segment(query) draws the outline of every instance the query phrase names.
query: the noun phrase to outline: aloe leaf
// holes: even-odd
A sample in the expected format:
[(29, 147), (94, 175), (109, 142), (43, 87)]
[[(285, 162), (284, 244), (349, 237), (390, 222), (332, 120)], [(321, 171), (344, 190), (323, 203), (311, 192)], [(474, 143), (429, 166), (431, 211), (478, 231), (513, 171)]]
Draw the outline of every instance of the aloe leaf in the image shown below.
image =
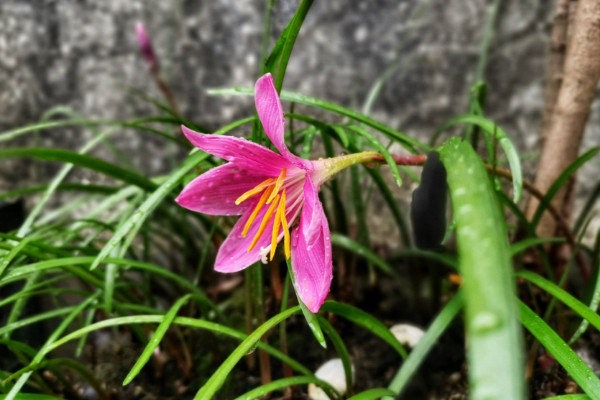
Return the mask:
[(482, 162), (470, 145), (458, 138), (451, 138), (439, 150), (440, 158), (446, 169), (456, 226), (460, 272), (462, 276), (466, 315), (466, 329), (469, 339), (468, 361), (471, 399), (524, 399), (525, 393), (522, 334), (518, 322), (515, 282), (513, 278), (510, 251), (504, 218), (501, 213), (495, 193)]

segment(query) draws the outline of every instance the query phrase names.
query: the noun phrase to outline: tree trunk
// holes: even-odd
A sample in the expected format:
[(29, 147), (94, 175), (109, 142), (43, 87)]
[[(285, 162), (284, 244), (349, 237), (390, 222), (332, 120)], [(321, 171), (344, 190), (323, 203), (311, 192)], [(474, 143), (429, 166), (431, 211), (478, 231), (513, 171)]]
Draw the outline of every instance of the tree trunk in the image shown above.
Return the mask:
[[(596, 0), (579, 0), (573, 23), (569, 28), (569, 39), (564, 66), (563, 82), (560, 87), (548, 129), (548, 133), (542, 148), (537, 175), (535, 181), (535, 186), (543, 192), (547, 190), (569, 164), (577, 158), (580, 144), (600, 75), (600, 2)], [(546, 212), (538, 225), (537, 234), (541, 237), (553, 236), (556, 228), (554, 219)], [(568, 197), (566, 189), (574, 186), (567, 184), (557, 194), (553, 200), (554, 207), (566, 213), (565, 218), (570, 218), (570, 212), (564, 203)], [(527, 210), (528, 218), (532, 217), (539, 203), (537, 199), (531, 198)]]

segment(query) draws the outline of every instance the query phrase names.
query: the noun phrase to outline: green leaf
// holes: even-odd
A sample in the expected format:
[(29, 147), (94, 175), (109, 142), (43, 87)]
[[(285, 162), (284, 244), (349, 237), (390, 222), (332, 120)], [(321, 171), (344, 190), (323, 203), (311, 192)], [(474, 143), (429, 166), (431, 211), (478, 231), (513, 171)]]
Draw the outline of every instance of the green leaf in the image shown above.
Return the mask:
[(574, 225), (574, 229), (573, 229), (575, 233), (579, 233), (580, 229), (584, 226), (584, 223), (590, 213), (593, 209), (596, 204), (598, 204), (598, 199), (600, 196), (600, 181), (592, 191), (592, 192), (588, 197), (585, 204), (582, 208), (580, 212)]
[[(164, 315), (137, 315), (135, 316), (119, 317), (100, 321), (70, 333), (69, 334), (54, 342), (43, 351), (47, 353), (71, 341), (82, 337), (91, 332), (106, 328), (120, 326), (129, 326), (137, 324), (152, 323), (160, 323), (164, 320)], [(174, 324), (202, 329), (231, 337), (236, 339), (242, 341), (248, 338), (248, 336), (227, 326), (204, 320), (184, 317), (176, 317), (173, 321)], [(295, 370), (302, 374), (312, 376), (312, 372), (301, 364), (280, 351), (262, 342), (258, 342), (257, 347), (266, 351), (289, 365)]]
[(407, 357), (407, 353), (388, 328), (375, 318), (367, 313), (355, 307), (345, 304), (329, 300), (322, 305), (321, 310), (327, 312), (331, 312), (342, 317), (347, 319), (368, 330), (373, 334), (378, 336), (394, 348), (403, 359)]
[(569, 178), (584, 164), (596, 155), (600, 149), (600, 147), (596, 147), (583, 154), (567, 167), (553, 183), (547, 191), (537, 208), (532, 220), (531, 224), (535, 230), (541, 219), (545, 209), (551, 204), (552, 200), (559, 190), (564, 187)]
[(349, 353), (347, 348), (337, 331), (333, 327), (325, 318), (319, 317), (320, 324), (322, 325), (325, 332), (333, 344), (336, 352), (342, 361), (346, 383), (347, 393), (350, 396), (353, 392), (353, 376), (352, 365)]
[(515, 203), (519, 201), (522, 191), (522, 171), (519, 156), (514, 146), (504, 131), (493, 122), (481, 116), (475, 115), (464, 115), (452, 119), (444, 124), (437, 132), (440, 132), (455, 124), (461, 123), (465, 123), (477, 125), (486, 133), (496, 138), (506, 154), (513, 178), (513, 199)]
[(522, 270), (516, 273), (517, 277), (525, 279), (539, 287), (566, 305), (590, 323), (597, 329), (600, 330), (600, 317), (596, 312), (564, 290), (557, 285), (547, 280), (535, 273), (528, 271)]
[[(313, 335), (317, 341), (323, 348), (327, 348), (327, 344), (316, 315), (309, 310), (296, 293), (297, 299), (299, 306), (302, 311), (304, 317)], [(295, 278), (292, 267), (291, 258), (286, 260), (288, 269), (288, 275), (290, 276), (291, 280), (295, 288)]]
[(460, 272), (462, 276), (466, 315), (466, 328), (469, 339), (468, 360), (471, 399), (524, 399), (525, 391), (522, 335), (518, 323), (518, 309), (515, 302), (516, 292), (512, 271), (510, 251), (505, 223), (498, 204), (495, 193), (482, 162), (469, 144), (457, 138), (447, 140), (439, 150), (440, 158), (446, 169), (456, 226)]
[(384, 388), (378, 388), (374, 389), (371, 389), (360, 393), (347, 399), (349, 400), (373, 400), (382, 398), (384, 396), (392, 396), (396, 394), (392, 391)]
[(20, 148), (0, 149), (0, 158), (21, 157), (34, 158), (49, 161), (55, 161), (72, 164), (96, 171), (119, 180), (135, 185), (147, 191), (155, 190), (157, 185), (150, 180), (129, 170), (107, 162), (97, 158), (61, 149), (39, 148), (28, 147), (30, 148)]
[[(58, 258), (34, 263), (13, 268), (0, 280), (0, 286), (26, 278), (30, 275), (43, 271), (60, 268), (101, 289), (103, 288), (103, 281), (99, 280), (88, 272), (77, 266), (82, 265), (90, 265), (95, 259), (95, 257), (68, 257), (64, 258)], [(108, 258), (105, 262), (125, 266), (128, 268), (138, 269), (151, 272), (153, 274), (171, 280), (180, 286), (190, 291), (199, 302), (213, 309), (217, 310), (217, 314), (220, 314), (215, 305), (199, 288), (187, 279), (177, 274), (162, 267), (153, 264), (130, 259), (118, 258)]]
[[(591, 311), (597, 310), (600, 305), (600, 273), (596, 273), (596, 279), (589, 307)], [(569, 344), (572, 344), (577, 341), (582, 334), (586, 331), (589, 324), (588, 320), (584, 318), (581, 322), (577, 329), (569, 341)], [(600, 264), (597, 268), (600, 269)]]
[(190, 293), (177, 300), (165, 315), (164, 318), (157, 328), (144, 350), (132, 368), (123, 381), (123, 386), (129, 384), (139, 373), (144, 366), (148, 361), (171, 325), (181, 307), (188, 301), (191, 296)]
[(219, 367), (197, 393), (193, 399), (197, 400), (212, 399), (214, 395), (220, 388), (230, 373), (233, 368), (239, 361), (243, 357), (258, 343), (263, 335), (271, 329), (291, 316), (300, 312), (300, 307), (296, 306), (276, 315), (264, 323), (252, 332), (231, 354)]
[(389, 275), (394, 276), (398, 276), (395, 272), (388, 264), (388, 263), (379, 257), (369, 249), (355, 241), (346, 236), (334, 232), (331, 236), (331, 241), (333, 245), (341, 247), (347, 250), (357, 254), (363, 257), (378, 267), (384, 272)]
[(276, 73), (274, 85), (278, 93), (281, 92), (283, 82), (288, 62), (292, 52), (295, 42), (305, 18), (314, 0), (302, 0), (290, 23), (286, 29), (285, 38), (279, 59), (279, 63), (277, 73)]
[[(438, 316), (433, 321), (417, 345), (411, 352), (398, 371), (390, 383), (389, 388), (393, 393), (398, 395), (402, 392), (406, 385), (420, 366), (425, 360), (428, 354), (457, 315), (463, 305), (462, 292), (458, 292), (442, 310)], [(390, 397), (383, 400), (392, 400)]]
[(557, 237), (541, 238), (535, 237), (531, 237), (522, 240), (522, 241), (512, 244), (510, 250), (512, 256), (520, 253), (531, 247), (546, 243), (562, 243), (566, 239)]
[(394, 159), (385, 146), (370, 133), (361, 127), (357, 125), (351, 125), (347, 128), (356, 132), (366, 138), (369, 144), (371, 144), (375, 149), (381, 153), (388, 165), (397, 185), (400, 187), (402, 186), (402, 179), (397, 165)]
[[(281, 93), (281, 99), (287, 101), (298, 103), (318, 108), (346, 116), (371, 127), (381, 132), (393, 140), (400, 143), (410, 151), (416, 153), (415, 147), (424, 151), (431, 151), (431, 147), (401, 132), (395, 130), (367, 116), (355, 111), (327, 101), (293, 92), (283, 90)], [(254, 94), (253, 89), (236, 87), (237, 88), (217, 89), (210, 89), (206, 92), (211, 95), (241, 95), (250, 96)]]
[[(70, 313), (66, 316), (56, 329), (51, 333), (44, 344), (36, 355), (31, 361), (29, 365), (23, 369), (17, 381), (6, 396), (5, 400), (14, 400), (31, 375), (35, 366), (41, 362), (47, 351), (52, 344), (67, 328), (79, 313), (95, 302), (100, 293), (99, 291), (94, 295), (89, 297), (83, 301), (76, 307), (68, 307), (71, 309)], [(18, 373), (15, 373), (5, 380), (15, 379)]]
[[(48, 395), (36, 394), (25, 394), (21, 393), (23, 394), (18, 394), (12, 399), (17, 400), (62, 400), (64, 399)], [(6, 400), (8, 399), (8, 395), (0, 395), (0, 400)]]
[(262, 397), (273, 391), (282, 389), (287, 387), (307, 384), (312, 383), (322, 388), (328, 394), (330, 398), (341, 398), (340, 394), (331, 386), (326, 382), (312, 376), (297, 376), (299, 377), (294, 377), (279, 379), (254, 389), (236, 398), (235, 400), (254, 400)]
[(600, 380), (594, 373), (560, 337), (560, 336), (526, 305), (521, 302), (521, 320), (526, 329), (545, 347), (571, 376), (584, 392), (591, 397), (596, 399), (600, 398)]

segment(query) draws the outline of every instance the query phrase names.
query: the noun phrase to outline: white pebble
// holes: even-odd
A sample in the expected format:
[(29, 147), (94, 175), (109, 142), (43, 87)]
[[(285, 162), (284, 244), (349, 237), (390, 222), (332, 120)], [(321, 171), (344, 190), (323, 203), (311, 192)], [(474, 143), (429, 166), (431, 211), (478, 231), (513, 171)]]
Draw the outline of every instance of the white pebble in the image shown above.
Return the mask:
[(424, 332), (421, 328), (408, 324), (396, 324), (389, 329), (399, 342), (403, 345), (413, 348), (417, 345), (423, 336)]
[[(342, 395), (344, 395), (347, 390), (343, 364), (341, 358), (335, 358), (326, 362), (319, 367), (315, 373), (316, 377), (328, 383)], [(321, 388), (312, 383), (308, 385), (308, 395), (311, 400), (329, 400), (329, 398)], [(354, 366), (351, 365), (352, 375), (354, 380)]]

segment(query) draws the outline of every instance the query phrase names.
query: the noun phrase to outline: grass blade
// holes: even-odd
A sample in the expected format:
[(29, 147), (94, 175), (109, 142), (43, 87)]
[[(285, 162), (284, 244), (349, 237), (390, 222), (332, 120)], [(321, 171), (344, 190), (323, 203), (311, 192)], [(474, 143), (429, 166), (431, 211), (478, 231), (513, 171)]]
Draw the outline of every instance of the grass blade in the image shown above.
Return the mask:
[(374, 388), (376, 389), (371, 389), (360, 393), (347, 399), (348, 400), (373, 400), (382, 398), (384, 396), (392, 396), (396, 393), (388, 389), (382, 388)]
[(397, 184), (400, 188), (402, 185), (402, 179), (397, 165), (395, 161), (392, 156), (384, 145), (378, 140), (373, 135), (363, 128), (357, 125), (351, 125), (347, 128), (356, 132), (360, 135), (365, 137), (368, 143), (372, 145), (377, 151), (379, 151), (387, 163), (393, 176)]
[(211, 399), (220, 388), (231, 371), (241, 358), (245, 356), (260, 340), (265, 333), (289, 317), (300, 312), (300, 307), (296, 306), (276, 315), (264, 323), (251, 333), (230, 355), (219, 367), (217, 370), (208, 380), (196, 394), (194, 398), (196, 400)]
[(254, 400), (262, 397), (273, 391), (282, 389), (287, 387), (307, 384), (312, 383), (323, 388), (330, 398), (341, 398), (340, 394), (326, 382), (312, 376), (297, 376), (299, 377), (294, 377), (279, 379), (254, 389), (236, 398), (235, 400)]
[(584, 164), (596, 155), (600, 149), (599, 146), (588, 151), (579, 157), (565, 169), (553, 183), (545, 194), (543, 199), (540, 202), (532, 219), (531, 225), (536, 228), (545, 210), (559, 190), (564, 187), (568, 179)]
[(496, 138), (506, 154), (511, 172), (513, 177), (513, 200), (515, 203), (519, 201), (522, 191), (522, 171), (519, 156), (514, 146), (504, 131), (493, 122), (481, 116), (475, 115), (464, 115), (452, 119), (444, 124), (437, 132), (440, 132), (455, 124), (462, 123), (474, 124), (478, 126), (489, 135)]
[(333, 327), (325, 318), (319, 316), (319, 320), (325, 332), (333, 344), (336, 351), (342, 362), (345, 378), (347, 391), (347, 395), (352, 395), (353, 391), (353, 376), (352, 365), (349, 353), (347, 348), (337, 331)]
[(188, 301), (191, 296), (189, 294), (179, 299), (170, 309), (165, 315), (164, 318), (157, 328), (144, 350), (132, 368), (123, 381), (123, 386), (129, 384), (137, 375), (148, 361), (171, 325), (181, 307)]
[[(317, 341), (323, 348), (327, 348), (326, 342), (318, 320), (315, 314), (310, 311), (302, 301), (296, 292), (297, 300), (300, 308), (307, 323), (313, 335)], [(288, 269), (288, 274), (292, 282), (295, 286), (295, 278), (293, 272), (291, 258), (286, 260)]]
[[(417, 345), (411, 352), (394, 377), (388, 388), (396, 395), (399, 395), (420, 366), (424, 361), (429, 352), (437, 342), (440, 336), (442, 335), (461, 309), (463, 305), (462, 292), (458, 292), (442, 310), (432, 323)], [(386, 400), (392, 400), (391, 396), (383, 399)]]
[[(327, 101), (293, 92), (282, 90), (281, 95), (282, 100), (298, 103), (322, 109), (346, 116), (373, 128), (381, 132), (393, 140), (398, 142), (410, 151), (414, 153), (416, 152), (415, 148), (425, 151), (431, 150), (431, 147), (403, 133), (393, 129), (363, 114)], [(249, 88), (235, 87), (237, 88), (226, 88), (210, 89), (206, 92), (211, 95), (240, 95), (251, 96), (254, 94), (253, 89)]]
[(546, 348), (569, 374), (587, 395), (594, 399), (600, 399), (600, 380), (594, 373), (560, 337), (560, 336), (526, 305), (521, 302), (521, 320), (526, 329)]
[(394, 348), (403, 359), (407, 358), (407, 354), (405, 350), (386, 326), (369, 314), (355, 307), (329, 300), (325, 302), (321, 308), (322, 311), (333, 313), (349, 320), (361, 326), (378, 336)]
[(93, 157), (61, 149), (39, 148), (11, 148), (0, 150), (0, 158), (19, 157), (26, 157), (39, 159), (47, 161), (56, 161), (64, 163), (66, 162), (102, 173), (113, 178), (135, 185), (147, 191), (151, 191), (155, 190), (157, 185), (150, 180), (129, 170), (107, 162), (103, 160)]
[(275, 86), (277, 92), (281, 92), (283, 82), (288, 62), (292, 52), (295, 42), (305, 18), (314, 0), (302, 0), (288, 27), (285, 30), (285, 38), (279, 59), (278, 69), (275, 78)]
[(338, 246), (361, 256), (374, 264), (387, 274), (393, 276), (397, 276), (394, 270), (390, 267), (388, 263), (379, 257), (369, 249), (346, 236), (334, 232), (331, 236), (332, 245)]
[(517, 277), (525, 279), (539, 287), (566, 305), (590, 323), (597, 329), (600, 330), (600, 316), (596, 312), (564, 290), (559, 286), (545, 279), (539, 275), (530, 271), (523, 270), (516, 273)]

